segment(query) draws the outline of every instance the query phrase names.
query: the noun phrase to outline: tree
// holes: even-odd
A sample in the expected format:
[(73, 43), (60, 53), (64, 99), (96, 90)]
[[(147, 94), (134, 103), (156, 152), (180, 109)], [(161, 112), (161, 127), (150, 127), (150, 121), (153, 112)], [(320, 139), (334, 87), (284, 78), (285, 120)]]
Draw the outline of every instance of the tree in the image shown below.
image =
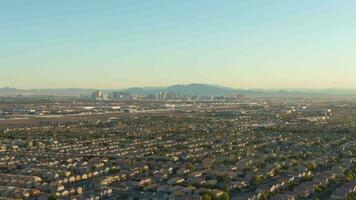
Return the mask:
[(191, 163), (189, 162), (186, 164), (186, 168), (190, 170), (190, 171), (194, 171), (195, 170), (195, 166)]
[(48, 197), (48, 200), (57, 200), (56, 196), (52, 194)]
[(228, 193), (227, 192), (223, 192), (225, 193), (218, 199), (221, 200), (230, 200), (230, 197)]
[(347, 200), (356, 200), (356, 194), (349, 194), (346, 199)]
[(262, 176), (255, 176), (252, 180), (252, 184), (256, 186), (262, 183), (264, 179), (264, 177)]
[(346, 180), (350, 181), (354, 179), (355, 177), (356, 179), (356, 173), (352, 172), (354, 171), (349, 170), (345, 170), (344, 174), (346, 179)]
[(209, 194), (205, 194), (202, 196), (202, 200), (212, 200), (212, 198)]
[(306, 167), (310, 170), (311, 170), (311, 171), (316, 169), (317, 167), (317, 163), (314, 161), (312, 161), (308, 163)]

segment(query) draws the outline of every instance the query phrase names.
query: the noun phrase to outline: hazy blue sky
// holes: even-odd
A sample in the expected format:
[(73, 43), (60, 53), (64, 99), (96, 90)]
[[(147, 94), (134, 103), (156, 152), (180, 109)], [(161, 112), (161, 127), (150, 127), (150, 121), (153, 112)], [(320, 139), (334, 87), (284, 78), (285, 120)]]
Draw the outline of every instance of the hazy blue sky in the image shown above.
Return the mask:
[(299, 88), (356, 87), (356, 1), (352, 0), (230, 0), (125, 0), (0, 0), (0, 87), (39, 88), (81, 87), (88, 88), (123, 88), (131, 86), (159, 86), (172, 84), (197, 82), (218, 84), (239, 88)]

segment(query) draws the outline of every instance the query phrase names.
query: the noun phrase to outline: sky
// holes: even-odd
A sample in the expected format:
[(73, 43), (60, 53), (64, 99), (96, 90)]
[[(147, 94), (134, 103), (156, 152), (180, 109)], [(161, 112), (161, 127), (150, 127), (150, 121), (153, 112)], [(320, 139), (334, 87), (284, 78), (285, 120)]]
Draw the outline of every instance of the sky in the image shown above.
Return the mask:
[(142, 0), (138, 1), (128, 0), (63, 0), (59, 1), (43, 0), (0, 0), (0, 87), (35, 88), (99, 88), (116, 89), (137, 86), (166, 86), (175, 84), (202, 83), (218, 84), (236, 88), (356, 88), (356, 1), (350, 0), (272, 0)]

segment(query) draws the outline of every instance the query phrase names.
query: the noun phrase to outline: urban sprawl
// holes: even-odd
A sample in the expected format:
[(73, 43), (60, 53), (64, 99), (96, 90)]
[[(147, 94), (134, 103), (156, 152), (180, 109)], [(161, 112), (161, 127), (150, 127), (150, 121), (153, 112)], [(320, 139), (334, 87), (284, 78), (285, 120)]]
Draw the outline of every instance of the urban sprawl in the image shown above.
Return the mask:
[(348, 98), (341, 99), (335, 98), (254, 98), (231, 94), (226, 96), (186, 96), (174, 94), (160, 93), (140, 97), (124, 93), (107, 94), (96, 90), (89, 98), (77, 97), (57, 97), (49, 98), (34, 96), (0, 97), (0, 200), (11, 199), (62, 199), (75, 200), (90, 199), (201, 200), (254, 199), (288, 200), (299, 199), (356, 199), (356, 99)]

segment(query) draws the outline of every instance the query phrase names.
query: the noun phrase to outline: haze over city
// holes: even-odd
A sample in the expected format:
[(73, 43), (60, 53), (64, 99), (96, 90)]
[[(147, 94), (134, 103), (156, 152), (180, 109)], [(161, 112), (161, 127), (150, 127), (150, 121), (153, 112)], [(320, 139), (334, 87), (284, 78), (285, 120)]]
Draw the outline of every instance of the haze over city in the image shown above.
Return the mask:
[(88, 88), (119, 89), (136, 86), (167, 86), (177, 84), (200, 83), (218, 84), (235, 88), (355, 88), (356, 84), (356, 51), (354, 45), (356, 41), (356, 22), (355, 1), (319, 0), (311, 1), (307, 0), (293, 1), (277, 0), (272, 2), (255, 0), (243, 1), (215, 1), (209, 0), (183, 1), (166, 1), (158, 0), (134, 2), (130, 1), (78, 1), (74, 0), (62, 1), (45, 1), (2, 0), (0, 4), (0, 69), (1, 73), (0, 87), (33, 88)]

